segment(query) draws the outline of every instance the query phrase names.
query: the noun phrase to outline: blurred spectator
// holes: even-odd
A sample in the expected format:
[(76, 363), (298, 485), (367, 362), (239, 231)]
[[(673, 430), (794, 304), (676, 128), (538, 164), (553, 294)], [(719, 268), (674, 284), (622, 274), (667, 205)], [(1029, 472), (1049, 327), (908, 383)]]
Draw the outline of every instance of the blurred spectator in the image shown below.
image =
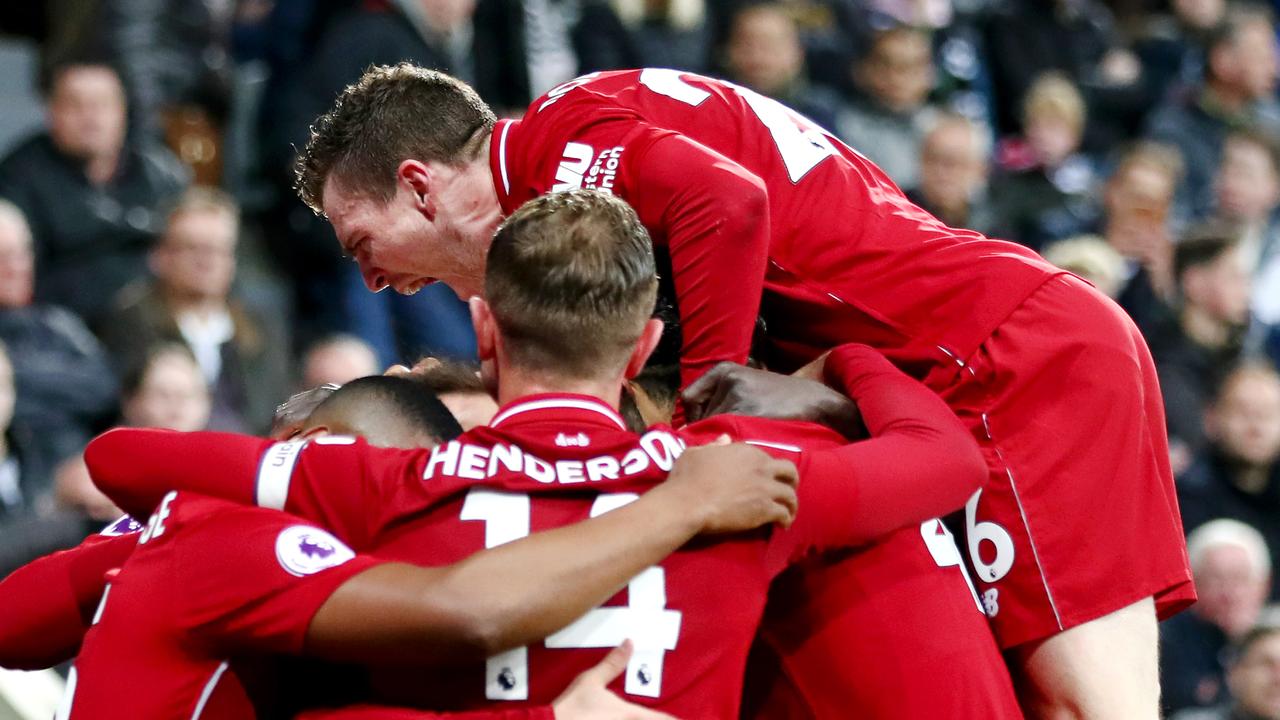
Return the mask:
[(854, 82), (860, 93), (840, 112), (835, 129), (838, 136), (874, 162), (902, 187), (913, 187), (919, 182), (918, 171), (921, 145), (924, 134), (937, 110), (926, 102), (934, 82), (935, 73), (930, 36), (925, 32), (905, 25), (873, 30), (862, 55), (853, 67)]
[(1172, 315), (1172, 304), (1176, 293), (1173, 268), (1173, 245), (1170, 226), (1175, 191), (1183, 172), (1183, 163), (1175, 149), (1145, 140), (1136, 144), (1124, 153), (1104, 187), (1099, 231), (1107, 241), (1126, 261), (1124, 283), (1115, 298), (1145, 333)]
[(79, 451), (96, 430), (108, 422), (115, 408), (117, 386), (101, 345), (76, 316), (62, 308), (32, 301), (34, 266), (30, 232), (20, 210), (6, 201), (0, 201), (0, 340), (6, 344), (19, 391), (15, 408), (15, 423), (31, 434), (40, 462), (46, 468)]
[(1146, 336), (1156, 364), (1164, 397), (1171, 449), (1175, 454), (1175, 470), (1189, 456), (1198, 453), (1205, 445), (1204, 411), (1224, 375), (1241, 356), (1243, 339), (1248, 320), (1249, 279), (1240, 262), (1236, 235), (1229, 227), (1209, 226), (1195, 229), (1176, 246), (1174, 264), (1179, 297), (1176, 315), (1158, 323)]
[(1216, 704), (1226, 695), (1224, 657), (1229, 644), (1237, 642), (1258, 622), (1271, 587), (1271, 558), (1264, 539), (1256, 529), (1235, 520), (1217, 518), (1197, 528), (1187, 538), (1188, 554), (1199, 598), (1189, 611), (1169, 619), (1160, 626), (1162, 701), (1165, 714), (1189, 707), (1203, 707)]
[(57, 511), (50, 467), (34, 445), (35, 437), (15, 420), (15, 371), (4, 346), (0, 342), (0, 539), (0, 578), (36, 557), (78, 543), (91, 529), (80, 515)]
[(1199, 84), (1203, 76), (1205, 60), (1205, 49), (1214, 30), (1222, 21), (1226, 12), (1226, 0), (1170, 0), (1170, 15), (1152, 15), (1135, 46), (1135, 51), (1141, 60), (1147, 97), (1157, 103), (1172, 93)]
[(1222, 163), (1216, 175), (1215, 188), (1217, 216), (1241, 227), (1241, 260), (1254, 279), (1251, 305), (1257, 319), (1267, 324), (1280, 323), (1280, 149), (1273, 138), (1257, 131), (1235, 129), (1224, 140)]
[(154, 144), (126, 142), (126, 109), (123, 90), (116, 72), (105, 64), (86, 62), (61, 66), (52, 71), (48, 100), (48, 131), (25, 141), (0, 162), (0, 196), (9, 198), (23, 210), (33, 233), (39, 271), (36, 294), (43, 301), (61, 304), (93, 322), (121, 287), (145, 273), (145, 252), (160, 227), (159, 208), (178, 194), (186, 183), (185, 170), (169, 152)]
[(220, 191), (197, 187), (184, 194), (169, 215), (165, 230), (149, 257), (154, 278), (124, 289), (100, 329), (100, 335), (122, 369), (140, 364), (149, 348), (163, 341), (185, 344), (192, 352), (211, 391), (213, 405), (210, 429), (258, 433), (266, 431), (274, 408), (289, 388), (289, 337), (278, 316), (257, 313), (238, 299), (233, 291), (240, 214), (234, 200)]
[[(1211, 443), (1179, 479), (1179, 503), (1186, 530), (1191, 531), (1216, 518), (1236, 519), (1261, 531), (1273, 559), (1280, 547), (1280, 482), (1276, 482), (1277, 460), (1280, 456), (1280, 377), (1269, 364), (1251, 363), (1240, 366), (1227, 376), (1204, 419)], [(1276, 579), (1273, 575), (1271, 595), (1276, 594)]]
[(987, 24), (986, 45), (997, 102), (997, 126), (1001, 135), (1026, 132), (1025, 117), (1018, 115), (1032, 89), (1045, 72), (1057, 71), (1080, 89), (1091, 109), (1085, 147), (1096, 152), (1108, 148), (1118, 140), (1129, 135), (1147, 109), (1141, 79), (1141, 66), (1136, 56), (1121, 45), (1110, 10), (1099, 0), (1007, 0)]
[(1280, 720), (1280, 625), (1264, 624), (1250, 631), (1234, 649), (1227, 676), (1231, 699), (1219, 707), (1205, 710), (1188, 710), (1174, 716), (1173, 720)]
[(971, 229), (986, 234), (995, 234), (996, 220), (988, 195), (990, 143), (986, 130), (964, 116), (954, 113), (941, 113), (925, 135), (920, 149), (918, 186), (906, 191), (911, 200), (952, 227)]
[(834, 129), (839, 98), (835, 93), (809, 83), (804, 74), (804, 55), (796, 23), (783, 5), (776, 3), (760, 3), (745, 6), (734, 15), (725, 52), (728, 79), (788, 105), (826, 129)]
[(1114, 299), (1119, 293), (1123, 286), (1127, 269), (1125, 259), (1108, 243), (1103, 238), (1093, 235), (1083, 235), (1055, 242), (1046, 248), (1043, 255), (1046, 260), (1058, 267), (1073, 273), (1089, 281), (1105, 294)]
[(649, 67), (665, 67), (695, 72), (704, 72), (708, 69), (710, 33), (706, 20), (703, 0), (589, 0), (582, 4), (579, 20), (573, 30), (573, 41), (581, 72)]
[(345, 335), (334, 335), (319, 341), (308, 350), (303, 359), (301, 388), (312, 388), (329, 383), (340, 385), (357, 378), (380, 373), (385, 366), (379, 364), (378, 359), (369, 345), (357, 337)]
[(212, 402), (201, 368), (190, 350), (184, 344), (163, 342), (150, 348), (142, 357), (140, 362), (126, 373), (122, 389), (122, 424), (133, 427), (153, 427), (187, 432), (206, 429), (210, 418)]
[(1089, 195), (1095, 174), (1090, 161), (1078, 152), (1085, 125), (1086, 110), (1083, 98), (1069, 79), (1059, 73), (1049, 73), (1038, 80), (1026, 96), (1024, 111), (1025, 140), (1012, 141), (1001, 149), (1003, 171), (996, 176), (992, 191), (996, 204), (996, 215), (1007, 227), (1012, 239), (1036, 250), (1052, 240), (1065, 238), (1086, 230), (1093, 210)]
[(1280, 107), (1275, 98), (1277, 70), (1276, 35), (1269, 14), (1256, 8), (1230, 10), (1226, 19), (1211, 35), (1207, 49), (1205, 72), (1202, 83), (1180, 98), (1172, 100), (1156, 110), (1148, 121), (1148, 135), (1178, 147), (1187, 163), (1187, 173), (1178, 198), (1188, 214), (1199, 217), (1207, 213), (1213, 205), (1213, 176), (1221, 160), (1224, 140), (1232, 128), (1255, 124), (1264, 131), (1274, 133), (1280, 129)]

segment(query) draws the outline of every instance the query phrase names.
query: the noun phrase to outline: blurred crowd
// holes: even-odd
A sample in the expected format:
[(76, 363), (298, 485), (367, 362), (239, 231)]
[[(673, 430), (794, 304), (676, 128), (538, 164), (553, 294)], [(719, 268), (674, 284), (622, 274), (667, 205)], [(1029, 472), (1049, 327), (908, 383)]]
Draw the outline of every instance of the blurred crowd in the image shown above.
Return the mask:
[(89, 436), (113, 424), (262, 432), (275, 405), (298, 389), (357, 377), (426, 354), (467, 360), (475, 350), (465, 306), (442, 285), (410, 297), (368, 292), (324, 220), (314, 216), (291, 191), (294, 148), (305, 142), (310, 121), (370, 64), (411, 61), (465, 78), (504, 114), (519, 115), (530, 99), (583, 72), (644, 66), (671, 67), (721, 76), (793, 106), (875, 161), (919, 204), (950, 224), (1022, 243), (1096, 284), (1120, 303), (1144, 332), (1159, 367), (1186, 530), (1201, 603), (1163, 626), (1166, 709), (1187, 718), (1280, 717), (1280, 615), (1266, 609), (1280, 588), (1271, 559), (1280, 549), (1280, 108), (1276, 15), (1280, 2), (1238, 3), (1220, 0), (228, 0), (51, 0), (0, 7), (0, 32), (38, 52), (37, 86), (46, 120), (41, 130), (0, 149), (0, 576), (36, 555), (73, 543), (117, 511), (90, 484), (79, 453)]

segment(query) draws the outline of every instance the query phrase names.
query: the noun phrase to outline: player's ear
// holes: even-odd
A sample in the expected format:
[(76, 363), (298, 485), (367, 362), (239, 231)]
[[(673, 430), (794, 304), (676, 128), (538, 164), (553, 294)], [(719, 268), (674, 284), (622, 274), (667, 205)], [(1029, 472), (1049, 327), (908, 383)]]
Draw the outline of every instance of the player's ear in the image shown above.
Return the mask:
[(628, 379), (633, 378), (643, 370), (648, 359), (659, 343), (662, 337), (664, 324), (662, 320), (656, 318), (652, 318), (647, 321), (627, 363), (624, 377)]
[(498, 339), (497, 325), (491, 309), (487, 302), (480, 296), (472, 296), (469, 301), (469, 307), (473, 326), (477, 339), (477, 347), (478, 359), (483, 361), (496, 359)]
[(412, 159), (408, 159), (401, 162), (397, 169), (397, 182), (400, 190), (408, 193), (415, 208), (430, 220), (434, 219), (436, 209), (431, 191), (432, 185), (432, 177), (430, 169), (422, 162)]

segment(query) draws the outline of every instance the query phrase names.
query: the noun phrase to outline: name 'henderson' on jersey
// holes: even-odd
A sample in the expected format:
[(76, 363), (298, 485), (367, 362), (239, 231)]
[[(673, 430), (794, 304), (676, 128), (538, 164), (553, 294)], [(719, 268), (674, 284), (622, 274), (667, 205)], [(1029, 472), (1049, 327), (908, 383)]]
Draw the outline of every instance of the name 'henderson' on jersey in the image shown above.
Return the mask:
[[(946, 226), (908, 201), (896, 185), (867, 159), (779, 103), (728, 83), (668, 69), (592, 73), (560, 86), (532, 103), (521, 121), (498, 121), (490, 151), (495, 187), (507, 214), (529, 199), (549, 191), (579, 187), (603, 188), (629, 201), (658, 244), (669, 246), (684, 330), (684, 384), (720, 360), (745, 361), (761, 295), (780, 367), (799, 364), (834, 346), (854, 339), (882, 350), (901, 365), (925, 376), (931, 367), (968, 356), (1025, 297), (1058, 271), (1026, 248)], [(766, 203), (750, 203), (763, 190)]]

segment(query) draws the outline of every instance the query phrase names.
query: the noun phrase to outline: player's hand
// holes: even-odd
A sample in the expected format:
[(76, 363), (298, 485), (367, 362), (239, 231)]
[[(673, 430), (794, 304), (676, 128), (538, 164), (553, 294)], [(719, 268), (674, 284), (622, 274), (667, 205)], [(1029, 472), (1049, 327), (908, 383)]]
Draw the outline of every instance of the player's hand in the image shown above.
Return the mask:
[(812, 380), (782, 375), (723, 361), (690, 385), (682, 394), (691, 421), (725, 413), (767, 418), (816, 422), (832, 428), (853, 439), (865, 436), (856, 404), (847, 397), (819, 382)]
[(579, 675), (552, 705), (556, 720), (677, 720), (672, 716), (626, 702), (607, 689), (607, 685), (615, 679), (625, 670), (633, 649), (629, 640), (612, 651), (597, 665)]
[(773, 522), (788, 527), (794, 519), (798, 504), (796, 489), (798, 474), (794, 464), (785, 460), (776, 459), (759, 449), (745, 444), (730, 444), (727, 436), (723, 436), (712, 444), (688, 449), (676, 462), (663, 486), (665, 490), (677, 493), (677, 507), (685, 511), (691, 509), (700, 513), (701, 533), (728, 533), (750, 530)]

